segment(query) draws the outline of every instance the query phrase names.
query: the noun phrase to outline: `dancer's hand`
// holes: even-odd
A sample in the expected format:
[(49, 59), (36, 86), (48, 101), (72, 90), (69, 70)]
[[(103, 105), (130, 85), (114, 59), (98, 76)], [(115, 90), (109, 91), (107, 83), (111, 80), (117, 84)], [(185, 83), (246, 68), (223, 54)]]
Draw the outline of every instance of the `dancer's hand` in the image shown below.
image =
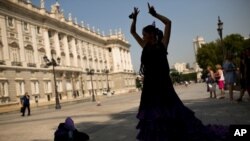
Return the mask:
[(152, 16), (156, 16), (157, 13), (156, 12), (153, 6), (150, 6), (149, 2), (148, 5), (149, 12)]
[(136, 20), (137, 18), (138, 13), (140, 12), (138, 8), (136, 7), (134, 7), (134, 12), (132, 12), (129, 16), (130, 19)]

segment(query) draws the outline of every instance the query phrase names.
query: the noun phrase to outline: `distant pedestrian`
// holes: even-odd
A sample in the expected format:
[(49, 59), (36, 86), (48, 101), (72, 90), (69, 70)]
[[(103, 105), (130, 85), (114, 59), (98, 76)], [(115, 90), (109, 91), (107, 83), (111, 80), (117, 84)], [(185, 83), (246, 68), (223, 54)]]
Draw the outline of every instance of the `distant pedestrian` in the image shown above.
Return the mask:
[(78, 131), (75, 127), (74, 122), (71, 117), (67, 117), (64, 123), (60, 123), (57, 129), (54, 134), (54, 141), (87, 141), (89, 140), (89, 136), (86, 133)]
[(229, 91), (230, 101), (233, 101), (233, 94), (234, 86), (236, 82), (236, 68), (233, 62), (232, 61), (232, 55), (230, 54), (228, 54), (224, 63), (223, 66), (225, 81), (226, 86)]
[(24, 96), (22, 98), (22, 102), (21, 102), (23, 107), (22, 114), (22, 116), (25, 116), (25, 112), (27, 108), (28, 110), (28, 116), (30, 116), (30, 95), (29, 97), (28, 92), (26, 92)]
[(224, 87), (224, 79), (225, 81), (223, 72), (222, 67), (220, 64), (217, 64), (216, 67), (217, 70), (215, 74), (215, 78), (217, 82), (219, 88), (221, 92), (221, 97), (220, 95), (219, 99), (224, 99), (225, 98)]
[(241, 102), (245, 92), (246, 90), (248, 93), (250, 99), (250, 48), (247, 49), (242, 52), (242, 53), (240, 61), (240, 87), (241, 85), (240, 97), (236, 100), (239, 102)]
[(216, 83), (215, 79), (214, 72), (211, 67), (212, 66), (208, 66), (207, 68), (208, 74), (207, 73), (208, 81), (207, 79), (208, 89), (210, 94), (210, 98), (216, 98), (217, 97), (216, 94)]

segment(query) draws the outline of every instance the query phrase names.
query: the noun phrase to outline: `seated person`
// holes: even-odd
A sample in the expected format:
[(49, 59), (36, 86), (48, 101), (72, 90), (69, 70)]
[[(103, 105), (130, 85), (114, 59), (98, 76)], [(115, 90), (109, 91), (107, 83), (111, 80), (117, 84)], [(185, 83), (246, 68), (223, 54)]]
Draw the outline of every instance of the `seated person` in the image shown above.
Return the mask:
[(89, 136), (86, 133), (80, 132), (76, 129), (74, 125), (74, 121), (69, 117), (67, 117), (65, 121), (65, 123), (60, 123), (57, 130), (55, 131), (54, 136), (54, 141), (87, 141), (89, 140)]

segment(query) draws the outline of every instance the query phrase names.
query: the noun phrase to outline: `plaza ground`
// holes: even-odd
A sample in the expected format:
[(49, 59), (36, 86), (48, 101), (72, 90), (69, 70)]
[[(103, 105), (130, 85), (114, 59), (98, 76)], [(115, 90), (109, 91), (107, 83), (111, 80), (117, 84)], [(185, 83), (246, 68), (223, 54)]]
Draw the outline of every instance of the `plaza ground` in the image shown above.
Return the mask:
[[(130, 94), (125, 94), (108, 97), (101, 97), (101, 106), (96, 106), (96, 102), (87, 101), (68, 104), (62, 104), (62, 109), (58, 110), (54, 110), (54, 106), (49, 106), (52, 108), (44, 107), (32, 108), (31, 116), (21, 117), (19, 111), (14, 111), (0, 114), (0, 141), (53, 141), (54, 133), (59, 123), (64, 121), (66, 117), (71, 116), (75, 122), (76, 128), (90, 135), (91, 141), (134, 141), (138, 132), (135, 128), (138, 121), (135, 116), (139, 105), (140, 97), (140, 93), (128, 93)], [(197, 84), (192, 84), (187, 87), (183, 86), (175, 86), (176, 90), (183, 103), (195, 112), (197, 117), (201, 119), (204, 124), (221, 124), (225, 125), (236, 124), (250, 124), (250, 101), (248, 101), (248, 95), (245, 96), (242, 103), (230, 102), (228, 98), (228, 92), (226, 92), (227, 97), (222, 100), (207, 98), (210, 96), (206, 91), (206, 85), (202, 82)], [(239, 92), (235, 92), (235, 99), (239, 96)]]

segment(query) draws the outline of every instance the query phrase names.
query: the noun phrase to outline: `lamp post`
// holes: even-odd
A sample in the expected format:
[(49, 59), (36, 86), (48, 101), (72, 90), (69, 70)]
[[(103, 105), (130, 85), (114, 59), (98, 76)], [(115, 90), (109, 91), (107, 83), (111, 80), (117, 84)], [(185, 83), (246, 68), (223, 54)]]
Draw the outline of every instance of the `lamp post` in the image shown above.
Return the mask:
[(47, 66), (52, 66), (53, 70), (54, 79), (55, 91), (55, 98), (56, 104), (55, 109), (61, 109), (61, 107), (59, 99), (59, 95), (58, 94), (56, 81), (55, 68), (57, 66), (59, 66), (60, 60), (59, 56), (57, 59), (57, 63), (56, 61), (53, 57), (53, 53), (52, 56), (51, 60), (49, 60), (47, 56), (44, 56), (43, 58)]
[(95, 102), (96, 101), (94, 92), (93, 85), (92, 75), (94, 75), (94, 69), (86, 69), (87, 73), (87, 75), (90, 75), (91, 80), (92, 94), (92, 101)]
[[(221, 43), (222, 45), (223, 41), (222, 31), (223, 29), (223, 22), (221, 21), (219, 15), (218, 17), (218, 24), (217, 22), (218, 27), (217, 30), (220, 37)], [(222, 47), (223, 55), (224, 59), (225, 57), (225, 51), (224, 47)]]
[(106, 67), (103, 71), (103, 73), (107, 74), (106, 75), (107, 87), (107, 94), (108, 96), (110, 92), (109, 81), (108, 74), (109, 76), (109, 71)]

